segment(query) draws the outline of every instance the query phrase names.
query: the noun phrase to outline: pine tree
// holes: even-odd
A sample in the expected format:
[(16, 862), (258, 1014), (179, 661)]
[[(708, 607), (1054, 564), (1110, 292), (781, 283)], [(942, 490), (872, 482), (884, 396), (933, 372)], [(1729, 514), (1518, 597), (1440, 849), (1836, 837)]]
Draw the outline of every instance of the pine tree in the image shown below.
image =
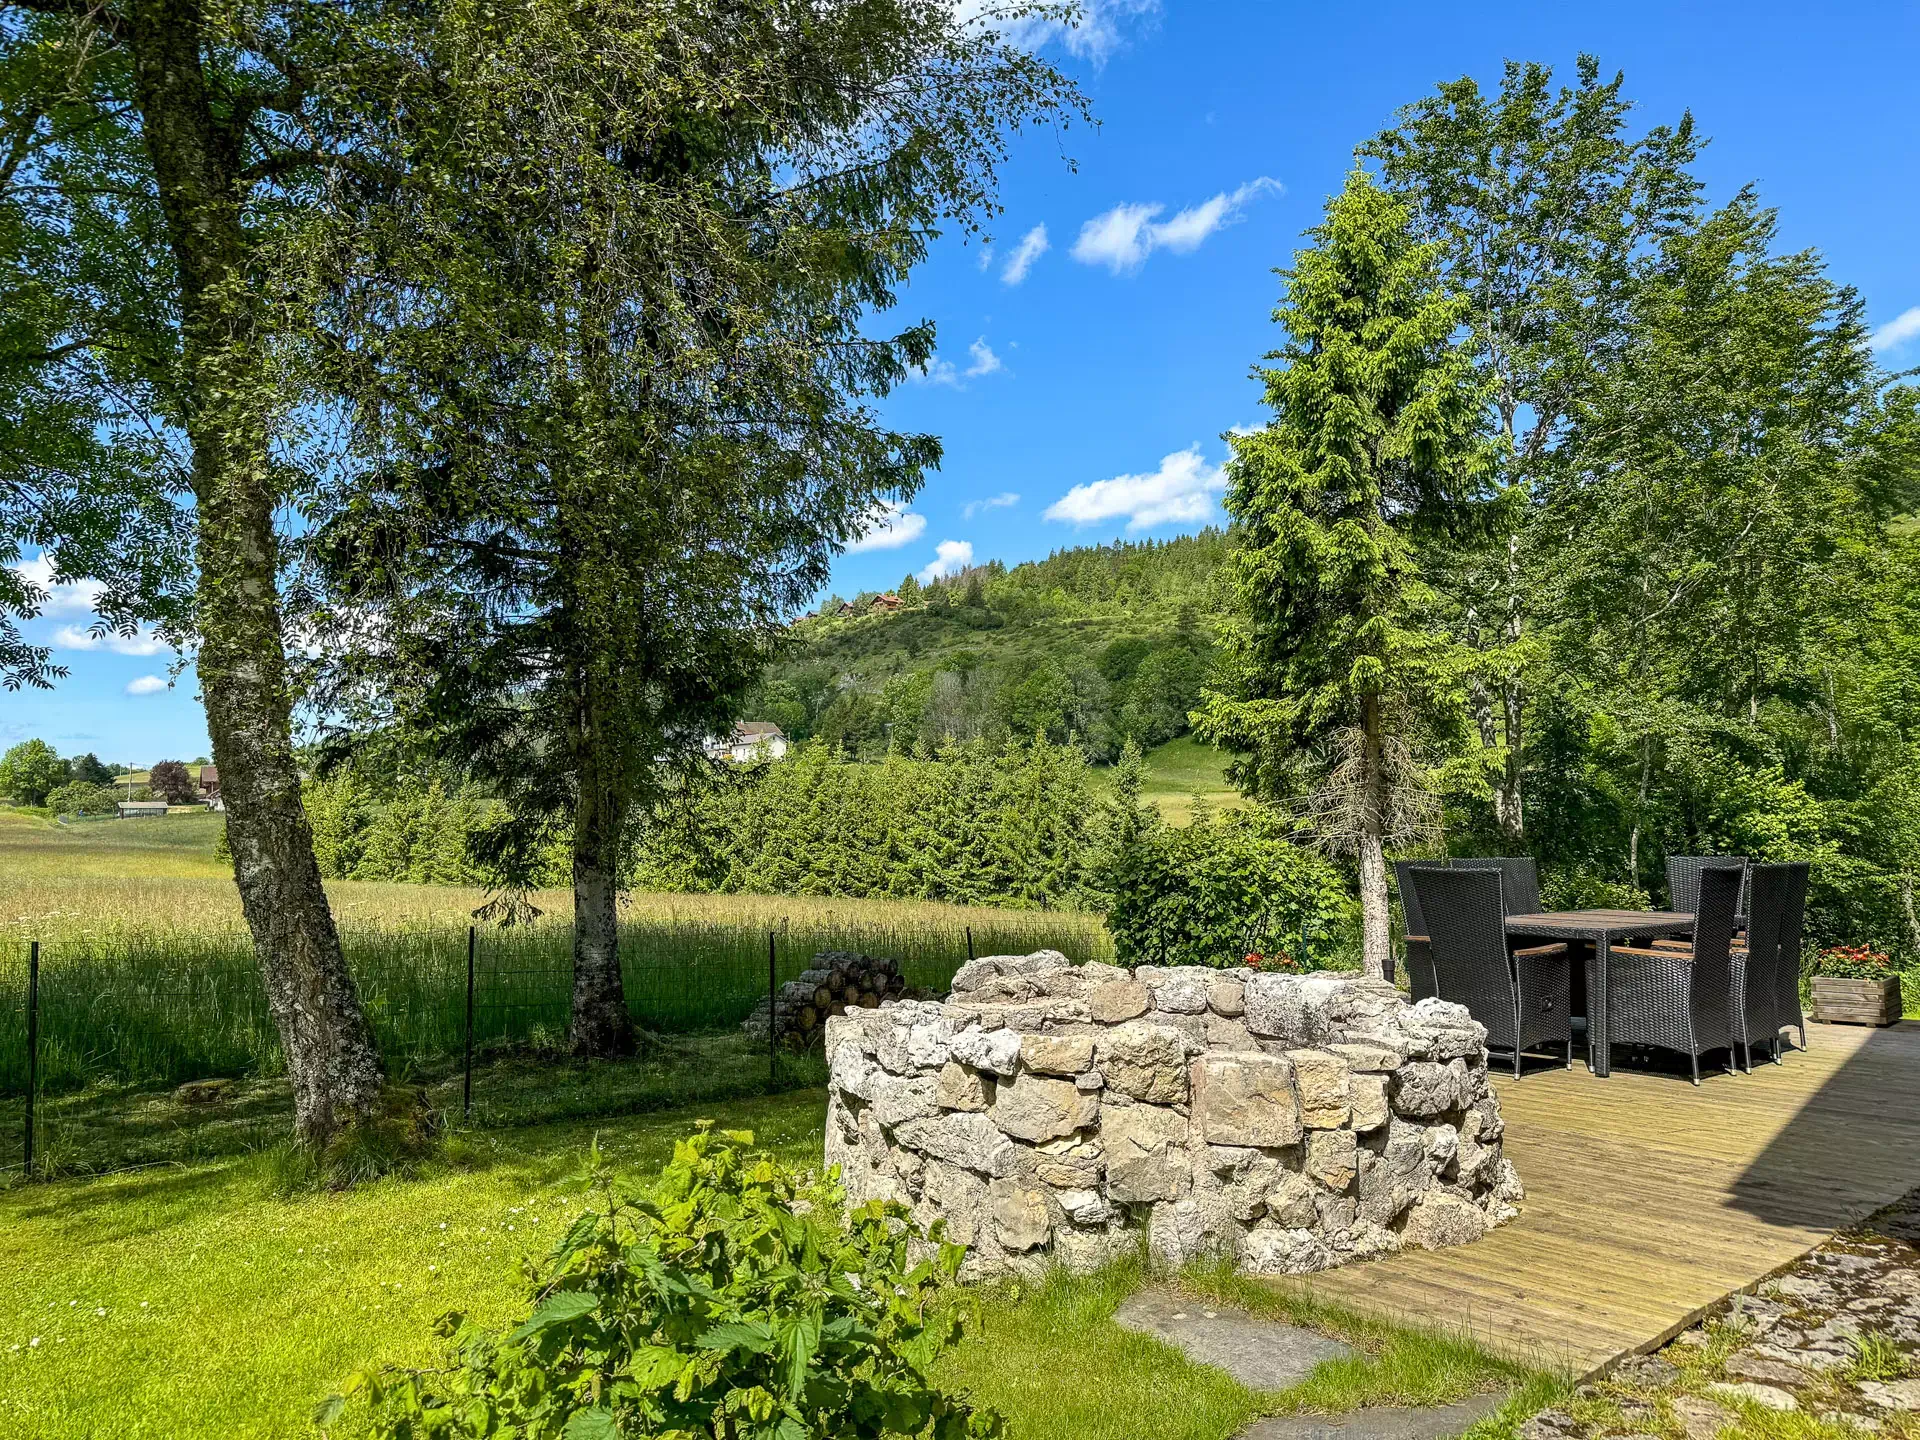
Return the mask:
[(1242, 539), (1230, 567), (1236, 612), (1226, 628), (1224, 665), (1199, 714), (1198, 733), (1237, 752), (1234, 778), (1249, 794), (1301, 804), (1323, 845), (1357, 856), (1363, 919), (1363, 960), (1369, 973), (1382, 974), (1389, 951), (1385, 847), (1414, 838), (1432, 808), (1416, 752), (1423, 731), (1460, 724), (1458, 648), (1433, 626), (1414, 548), (1421, 533), (1445, 533), (1472, 525), (1494, 453), (1482, 434), (1482, 393), (1468, 356), (1453, 339), (1466, 311), (1437, 281), (1435, 251), (1414, 241), (1405, 208), (1356, 169), (1297, 258), (1276, 316), (1290, 337), (1263, 376), (1274, 418), (1264, 429), (1235, 439), (1226, 505)]

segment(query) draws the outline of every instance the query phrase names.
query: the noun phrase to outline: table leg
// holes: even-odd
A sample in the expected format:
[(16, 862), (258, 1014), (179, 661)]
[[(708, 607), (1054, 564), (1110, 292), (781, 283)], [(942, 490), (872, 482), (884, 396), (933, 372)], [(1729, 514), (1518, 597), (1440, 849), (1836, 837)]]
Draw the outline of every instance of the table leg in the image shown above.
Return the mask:
[(1610, 1048), (1608, 962), (1610, 950), (1608, 937), (1604, 933), (1594, 940), (1588, 954), (1588, 1036), (1590, 1073), (1602, 1077), (1610, 1075)]

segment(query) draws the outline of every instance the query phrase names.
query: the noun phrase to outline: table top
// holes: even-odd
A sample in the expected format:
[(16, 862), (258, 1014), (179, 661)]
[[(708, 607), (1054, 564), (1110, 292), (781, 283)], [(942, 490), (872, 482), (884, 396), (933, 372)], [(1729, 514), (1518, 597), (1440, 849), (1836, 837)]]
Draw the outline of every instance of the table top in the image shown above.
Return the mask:
[(1694, 921), (1693, 913), (1605, 909), (1514, 914), (1506, 916), (1507, 929), (1514, 931), (1566, 938), (1585, 938), (1590, 936), (1649, 937), (1691, 931)]

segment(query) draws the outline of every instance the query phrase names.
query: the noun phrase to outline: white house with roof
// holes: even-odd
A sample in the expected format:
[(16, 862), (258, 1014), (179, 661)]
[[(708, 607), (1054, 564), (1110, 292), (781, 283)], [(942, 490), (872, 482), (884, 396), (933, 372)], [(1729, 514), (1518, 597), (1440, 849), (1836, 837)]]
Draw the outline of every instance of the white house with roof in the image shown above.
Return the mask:
[(705, 747), (707, 755), (714, 760), (742, 763), (779, 759), (788, 754), (789, 742), (780, 726), (771, 722), (742, 721), (736, 723), (730, 735), (709, 740)]

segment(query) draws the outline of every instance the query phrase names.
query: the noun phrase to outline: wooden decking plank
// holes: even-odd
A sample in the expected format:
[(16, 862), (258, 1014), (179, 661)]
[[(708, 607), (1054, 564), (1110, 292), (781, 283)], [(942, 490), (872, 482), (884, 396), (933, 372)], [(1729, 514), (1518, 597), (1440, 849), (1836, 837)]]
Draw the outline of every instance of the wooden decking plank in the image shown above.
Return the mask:
[(1888, 1030), (1811, 1026), (1812, 1047), (1748, 1074), (1707, 1076), (1702, 1086), (1620, 1069), (1603, 1081), (1584, 1070), (1535, 1072), (1520, 1081), (1496, 1076), (1507, 1124), (1506, 1147), (1529, 1190), (1520, 1218), (1474, 1245), (1438, 1252), (1407, 1253), (1328, 1272), (1305, 1282), (1316, 1295), (1376, 1313), (1467, 1330), (1509, 1351), (1557, 1357), (1572, 1371), (1590, 1371), (1666, 1337), (1730, 1292), (1751, 1285), (1825, 1239), (1835, 1229), (1889, 1202), (1920, 1180), (1920, 1023)]

